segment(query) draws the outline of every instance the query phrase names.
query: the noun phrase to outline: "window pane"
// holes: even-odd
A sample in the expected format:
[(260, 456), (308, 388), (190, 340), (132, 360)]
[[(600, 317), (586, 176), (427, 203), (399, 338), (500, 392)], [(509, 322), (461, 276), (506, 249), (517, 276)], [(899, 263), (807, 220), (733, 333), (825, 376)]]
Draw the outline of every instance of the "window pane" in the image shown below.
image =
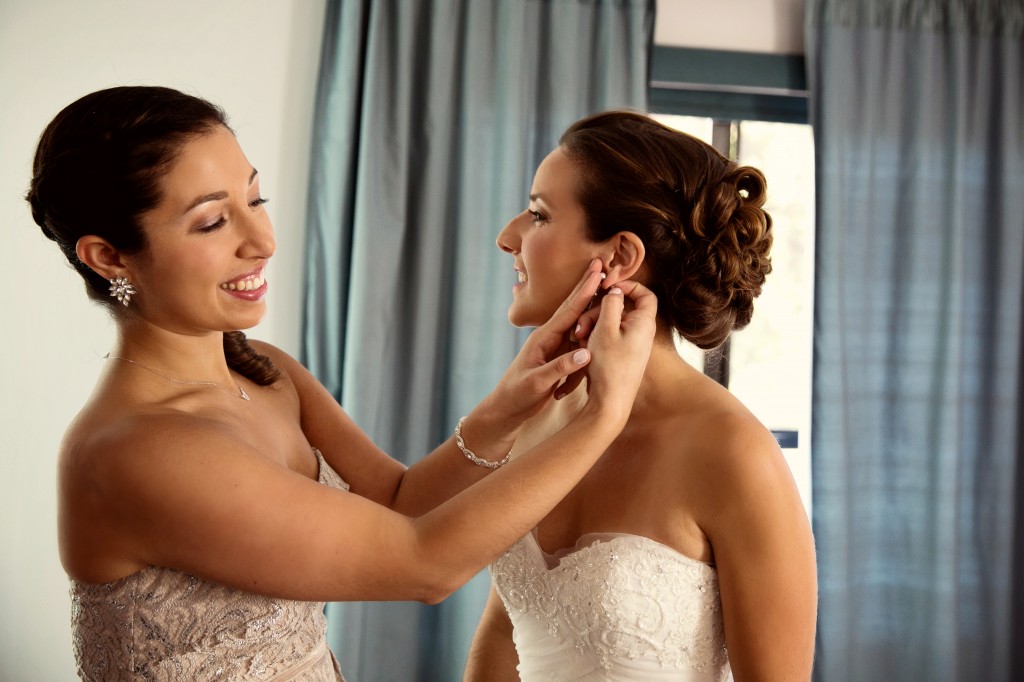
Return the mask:
[[(686, 133), (711, 144), (712, 140), (713, 122), (712, 118), (659, 114), (653, 114), (652, 117), (665, 125)], [(674, 334), (677, 349), (685, 360), (692, 366), (703, 371), (704, 365), (704, 352), (691, 343)]]
[[(783, 450), (794, 476), (805, 507), (810, 516), (811, 504), (810, 440), (814, 227), (813, 142), (811, 127), (807, 125), (752, 121), (739, 122), (738, 161), (762, 169), (768, 181), (767, 209), (773, 219), (774, 242), (772, 252), (773, 272), (769, 275), (761, 295), (755, 302), (755, 312), (750, 326), (731, 335), (728, 366), (730, 389), (766, 426), (776, 432), (796, 432), (796, 447), (785, 446)], [(712, 144), (713, 119), (659, 114), (653, 118)], [(681, 355), (694, 367), (703, 368), (702, 352), (688, 342), (677, 340)]]
[(767, 178), (768, 198), (766, 208), (773, 218), (772, 272), (768, 277), (761, 296), (755, 301), (755, 310), (751, 325), (731, 336), (730, 389), (770, 429), (797, 431), (798, 447), (784, 449), (807, 510), (811, 509), (810, 449), (814, 228), (813, 141), (810, 125), (744, 121), (740, 127), (738, 162), (760, 168)]

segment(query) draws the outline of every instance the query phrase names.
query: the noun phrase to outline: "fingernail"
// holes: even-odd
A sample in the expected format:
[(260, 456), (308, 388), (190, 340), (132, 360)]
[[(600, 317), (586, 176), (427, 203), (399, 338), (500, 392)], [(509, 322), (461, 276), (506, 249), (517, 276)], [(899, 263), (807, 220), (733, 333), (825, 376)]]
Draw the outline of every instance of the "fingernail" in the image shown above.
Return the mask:
[(609, 289), (607, 293), (610, 295), (617, 295), (622, 293), (621, 289), (617, 287), (613, 287)]
[(577, 324), (574, 330), (574, 335), (578, 335), (582, 328), (580, 324)]
[(572, 354), (572, 358), (576, 365), (580, 365), (585, 363), (589, 356), (589, 352), (583, 349), (581, 349)]

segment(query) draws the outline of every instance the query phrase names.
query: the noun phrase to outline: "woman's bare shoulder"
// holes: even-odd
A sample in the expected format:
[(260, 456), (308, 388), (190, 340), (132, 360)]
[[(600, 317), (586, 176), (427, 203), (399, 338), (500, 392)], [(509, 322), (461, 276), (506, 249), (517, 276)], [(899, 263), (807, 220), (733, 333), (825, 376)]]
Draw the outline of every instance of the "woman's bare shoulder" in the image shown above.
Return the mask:
[(175, 453), (174, 459), (180, 460), (193, 444), (215, 440), (221, 441), (233, 439), (232, 430), (227, 423), (203, 412), (187, 411), (164, 406), (91, 403), (82, 410), (67, 430), (61, 446), (61, 462), (63, 467), (85, 467), (93, 471), (123, 463), (139, 463), (154, 455)]
[(290, 379), (296, 368), (301, 368), (302, 366), (295, 358), (280, 348), (265, 341), (254, 339), (248, 339), (249, 344), (256, 352), (269, 358), (285, 377)]
[(715, 384), (711, 386), (703, 385), (685, 396), (680, 396), (679, 408), (668, 421), (672, 440), (678, 447), (674, 461), (682, 470), (679, 474), (688, 479), (701, 481), (701, 487), (709, 499), (717, 499), (765, 480), (789, 476), (789, 470), (778, 444), (772, 433), (734, 396), (725, 389)]

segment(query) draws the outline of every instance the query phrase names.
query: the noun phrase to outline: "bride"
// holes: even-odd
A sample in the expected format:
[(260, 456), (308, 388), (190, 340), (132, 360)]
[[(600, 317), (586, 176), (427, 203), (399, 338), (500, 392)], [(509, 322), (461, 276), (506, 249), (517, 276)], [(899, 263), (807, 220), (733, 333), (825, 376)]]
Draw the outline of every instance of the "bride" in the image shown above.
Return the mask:
[[(771, 433), (728, 391), (687, 364), (674, 349), (673, 332), (707, 350), (750, 321), (754, 302), (770, 269), (771, 219), (763, 209), (766, 181), (759, 170), (731, 163), (706, 144), (636, 113), (608, 112), (572, 124), (536, 172), (528, 208), (501, 230), (496, 243), (513, 257), (518, 278), (508, 316), (517, 327), (543, 324), (573, 287), (575, 273), (593, 257), (601, 260), (607, 288), (626, 278), (644, 282), (658, 297), (658, 326), (653, 350), (626, 426), (597, 463), (554, 510), (491, 565), (493, 590), (470, 651), (465, 680), (637, 680), (810, 679), (816, 616), (816, 568), (811, 530), (788, 467)], [(516, 442), (513, 457), (567, 424), (586, 402), (584, 386), (572, 389), (527, 423)], [(574, 338), (585, 339), (591, 323), (585, 316)]]

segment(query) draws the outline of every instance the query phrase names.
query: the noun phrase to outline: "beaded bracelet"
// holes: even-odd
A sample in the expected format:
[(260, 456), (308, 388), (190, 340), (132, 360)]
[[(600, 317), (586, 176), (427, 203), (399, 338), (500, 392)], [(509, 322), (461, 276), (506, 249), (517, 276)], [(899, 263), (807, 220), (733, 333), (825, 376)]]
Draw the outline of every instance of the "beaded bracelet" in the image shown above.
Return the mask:
[(473, 463), (479, 466), (494, 470), (506, 464), (510, 460), (511, 451), (501, 460), (497, 462), (488, 461), (479, 457), (466, 446), (461, 434), (462, 426), (467, 416), (463, 416), (457, 423), (454, 433), (456, 444), (466, 458)]

